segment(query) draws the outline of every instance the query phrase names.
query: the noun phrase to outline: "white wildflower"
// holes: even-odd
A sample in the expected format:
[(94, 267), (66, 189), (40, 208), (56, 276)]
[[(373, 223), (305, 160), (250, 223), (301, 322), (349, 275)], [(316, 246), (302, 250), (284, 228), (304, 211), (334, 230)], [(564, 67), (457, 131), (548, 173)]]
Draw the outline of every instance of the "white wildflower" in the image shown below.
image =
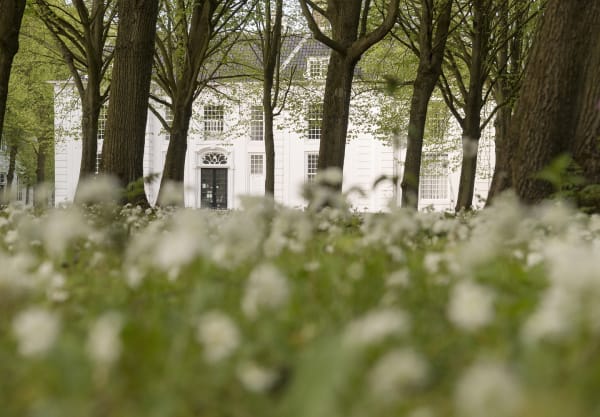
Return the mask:
[(247, 390), (258, 393), (264, 392), (270, 388), (277, 379), (277, 372), (271, 369), (261, 366), (254, 362), (244, 362), (237, 367), (237, 376), (240, 381)]
[(254, 318), (263, 310), (273, 310), (278, 308), (286, 303), (289, 295), (289, 290), (287, 280), (283, 274), (274, 266), (270, 264), (262, 264), (255, 268), (251, 273), (248, 279), (241, 305), (243, 312), (250, 318)]
[(391, 273), (386, 279), (386, 287), (407, 287), (409, 284), (409, 273), (407, 269), (401, 269)]
[(466, 331), (474, 331), (491, 322), (494, 316), (493, 302), (494, 296), (490, 289), (469, 281), (461, 281), (452, 288), (447, 312), (450, 320), (454, 325)]
[(411, 349), (405, 348), (392, 351), (384, 355), (373, 367), (368, 376), (370, 389), (373, 396), (382, 401), (389, 401), (405, 394), (412, 389), (417, 388), (424, 383), (427, 375), (427, 365), (420, 355)]
[(19, 238), (18, 231), (16, 230), (9, 230), (6, 234), (4, 238), (5, 243), (9, 246), (13, 245), (17, 242)]
[(408, 318), (404, 312), (400, 310), (391, 308), (384, 308), (375, 310), (369, 312), (363, 316), (349, 323), (345, 331), (344, 337), (345, 341), (349, 346), (358, 347), (364, 347), (382, 342), (384, 340), (390, 336), (402, 334), (406, 333), (409, 328), (409, 322)]
[(203, 315), (199, 322), (196, 335), (198, 342), (202, 344), (204, 357), (207, 362), (212, 363), (218, 362), (230, 356), (237, 348), (240, 342), (240, 337), (238, 329), (233, 320), (223, 313), (216, 311), (211, 311)]
[(107, 312), (98, 318), (92, 326), (88, 336), (86, 348), (87, 354), (93, 362), (99, 365), (110, 365), (116, 361), (120, 356), (122, 345), (121, 347), (120, 333), (122, 328), (123, 322), (121, 315), (115, 312)]
[(347, 273), (348, 278), (355, 281), (359, 280), (363, 277), (364, 273), (364, 265), (360, 262), (353, 262), (348, 265), (346, 273)]
[(58, 317), (53, 313), (45, 309), (38, 307), (33, 307), (19, 313), (14, 319), (12, 323), (13, 331), (17, 339), (19, 353), (24, 356), (29, 357), (39, 356), (50, 350), (57, 338), (60, 328), (60, 322)]
[(461, 417), (510, 417), (518, 414), (522, 401), (522, 394), (516, 377), (501, 363), (485, 361), (480, 361), (467, 369), (460, 378), (456, 385), (454, 396), (456, 409)]

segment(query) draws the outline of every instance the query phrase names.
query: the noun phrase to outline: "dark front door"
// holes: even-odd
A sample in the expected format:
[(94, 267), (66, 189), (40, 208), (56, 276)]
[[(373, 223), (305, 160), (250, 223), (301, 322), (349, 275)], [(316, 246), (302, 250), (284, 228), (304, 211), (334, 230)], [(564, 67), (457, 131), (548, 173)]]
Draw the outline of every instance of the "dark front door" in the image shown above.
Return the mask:
[(201, 208), (220, 209), (227, 209), (227, 180), (228, 168), (201, 168)]

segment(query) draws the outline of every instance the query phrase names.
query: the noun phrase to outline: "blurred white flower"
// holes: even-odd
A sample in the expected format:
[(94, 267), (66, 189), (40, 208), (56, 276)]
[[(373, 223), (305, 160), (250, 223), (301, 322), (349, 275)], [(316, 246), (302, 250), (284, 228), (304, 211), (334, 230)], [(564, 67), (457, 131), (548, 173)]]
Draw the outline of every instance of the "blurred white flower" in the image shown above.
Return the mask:
[(474, 331), (491, 322), (494, 316), (494, 312), (493, 305), (494, 295), (491, 290), (473, 282), (466, 280), (455, 284), (451, 291), (447, 313), (450, 321), (457, 327), (466, 331)]
[(274, 266), (270, 264), (261, 264), (252, 271), (247, 282), (241, 305), (242, 310), (247, 317), (254, 318), (263, 310), (273, 310), (278, 308), (286, 303), (289, 295), (289, 290), (287, 280), (283, 274)]
[(407, 287), (410, 281), (409, 278), (409, 271), (406, 269), (401, 269), (391, 273), (386, 279), (386, 287)]
[(464, 417), (508, 417), (518, 415), (522, 401), (521, 390), (517, 379), (503, 364), (489, 361), (481, 361), (474, 364), (465, 371), (456, 383), (454, 398), (457, 415)]
[(463, 155), (464, 157), (473, 158), (477, 156), (478, 150), (479, 141), (466, 135), (462, 137), (462, 141)]
[(122, 346), (121, 345), (120, 334), (123, 324), (123, 320), (120, 314), (115, 312), (107, 312), (98, 318), (92, 326), (89, 333), (86, 346), (86, 350), (89, 357), (92, 361), (98, 365), (110, 365), (116, 361), (120, 355)]
[(404, 312), (400, 310), (392, 308), (384, 308), (371, 311), (349, 323), (345, 330), (344, 339), (347, 344), (352, 347), (364, 347), (382, 342), (385, 339), (390, 336), (403, 334), (407, 332), (409, 328), (409, 322), (408, 318)]
[(55, 342), (60, 329), (60, 321), (56, 314), (40, 307), (33, 307), (19, 313), (14, 319), (12, 323), (12, 327), (18, 343), (18, 350), (21, 355), (28, 357), (40, 356), (49, 350)]
[(205, 360), (210, 363), (216, 363), (230, 356), (237, 348), (240, 342), (240, 335), (237, 326), (230, 317), (218, 311), (213, 311), (203, 314), (197, 327), (196, 337), (198, 341), (203, 347), (203, 352)]
[(86, 204), (109, 203), (116, 202), (119, 197), (120, 188), (117, 180), (113, 177), (102, 175), (97, 175), (83, 180), (78, 187), (77, 194), (77, 202)]
[(16, 230), (9, 230), (5, 235), (4, 240), (5, 244), (9, 246), (13, 245), (18, 241), (19, 237), (18, 231)]
[(373, 396), (381, 401), (387, 402), (397, 400), (407, 393), (412, 389), (417, 388), (424, 383), (427, 375), (427, 365), (423, 358), (414, 351), (408, 348), (392, 350), (379, 359), (370, 372), (368, 377), (370, 389)]
[(247, 390), (258, 393), (264, 392), (270, 388), (277, 379), (277, 372), (262, 366), (254, 362), (244, 362), (237, 367), (237, 376), (240, 381)]

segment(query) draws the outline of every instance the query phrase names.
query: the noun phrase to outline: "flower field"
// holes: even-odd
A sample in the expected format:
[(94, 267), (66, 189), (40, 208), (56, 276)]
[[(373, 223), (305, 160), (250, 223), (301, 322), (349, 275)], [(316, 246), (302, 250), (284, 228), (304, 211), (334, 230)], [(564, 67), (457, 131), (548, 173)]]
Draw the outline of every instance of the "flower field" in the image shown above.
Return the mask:
[(7, 207), (0, 216), (0, 416), (104, 416), (353, 417), (402, 416), (419, 417), (600, 416), (600, 217), (580, 214), (557, 202), (526, 209), (507, 196), (491, 208), (472, 215), (451, 216), (439, 213), (413, 213), (397, 209), (384, 214), (354, 214), (343, 209), (301, 210), (279, 207), (260, 199), (247, 199), (242, 210), (225, 213), (195, 210), (148, 210), (99, 204), (83, 208), (74, 206), (38, 213), (21, 207)]

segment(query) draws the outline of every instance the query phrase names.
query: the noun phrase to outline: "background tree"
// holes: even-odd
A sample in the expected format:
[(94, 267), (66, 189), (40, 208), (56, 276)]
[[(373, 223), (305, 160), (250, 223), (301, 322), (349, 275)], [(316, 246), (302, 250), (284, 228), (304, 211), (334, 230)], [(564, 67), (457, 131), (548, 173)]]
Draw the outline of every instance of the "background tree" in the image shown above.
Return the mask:
[[(331, 48), (331, 52), (325, 85), (321, 135), (318, 164), (318, 169), (322, 170), (331, 167), (336, 167), (343, 170), (352, 84), (355, 68), (361, 57), (369, 48), (378, 42), (388, 33), (395, 23), (398, 12), (399, 0), (391, 0), (387, 2), (386, 12), (379, 25), (371, 28), (369, 14), (378, 12), (369, 0), (348, 2), (341, 0), (327, 0), (326, 8), (321, 7), (311, 0), (299, 0), (304, 15), (311, 31), (316, 39)], [(326, 22), (330, 29), (318, 24), (317, 20)]]
[[(116, 176), (123, 188), (143, 178), (143, 160), (147, 117), (158, 9), (158, 0), (117, 0), (119, 21), (114, 56), (111, 95), (109, 102), (105, 138), (102, 151), (103, 159), (101, 172)], [(142, 184), (124, 197), (124, 201), (148, 206), (148, 202)]]
[(0, 145), (2, 142), (4, 120), (10, 75), (13, 59), (19, 48), (19, 32), (25, 7), (25, 0), (0, 0)]
[[(65, 77), (65, 72), (59, 62), (48, 51), (46, 46), (50, 40), (48, 32), (28, 7), (24, 15), (20, 35), (20, 50), (13, 63), (5, 125), (5, 137), (9, 150), (9, 168), (11, 180), (18, 174), (20, 186), (32, 189), (43, 184), (48, 178), (53, 179), (54, 108), (53, 104), (54, 94), (52, 86), (49, 81)], [(39, 206), (47, 203), (48, 194), (33, 192), (34, 203)]]
[[(264, 116), (264, 139), (266, 160), (265, 195), (274, 197), (275, 179), (274, 118), (281, 110), (285, 104), (285, 99), (290, 86), (280, 98), (281, 86), (281, 67), (283, 4), (283, 0), (263, 0), (258, 7), (255, 21), (258, 31), (263, 82), (262, 101)], [(284, 102), (278, 111), (276, 110), (280, 99)], [(294, 75), (290, 73), (290, 80)]]
[(98, 137), (98, 120), (102, 105), (108, 97), (109, 85), (107, 74), (111, 64), (114, 50), (109, 44), (115, 13), (114, 0), (73, 0), (67, 3), (50, 0), (35, 0), (34, 5), (38, 15), (53, 36), (59, 52), (68, 68), (80, 98), (82, 111), (81, 126), (82, 153), (79, 178), (81, 180), (97, 172)]
[[(248, 5), (248, 0), (193, 0), (181, 1), (163, 0), (163, 10), (158, 20), (159, 31), (156, 38), (155, 71), (155, 80), (161, 92), (152, 96), (153, 100), (159, 103), (170, 112), (171, 118), (165, 118), (158, 109), (153, 110), (170, 136), (159, 194), (159, 202), (164, 194), (166, 183), (173, 182), (183, 185), (188, 134), (194, 101), (225, 62), (234, 40), (240, 35), (242, 27), (246, 20), (247, 10), (242, 10)], [(183, 187), (179, 187), (178, 203), (183, 206)], [(159, 94), (164, 94), (168, 99), (161, 98)]]
[(596, 212), (600, 212), (600, 70), (600, 2), (549, 0), (542, 16), (522, 82), (522, 90), (516, 104), (510, 128), (510, 148), (514, 149), (511, 160), (512, 181), (518, 195), (524, 202), (533, 203), (549, 196), (553, 191), (552, 185), (537, 174), (561, 154), (569, 154), (585, 181), (578, 203)]
[(410, 105), (406, 155), (402, 185), (402, 206), (417, 209), (418, 203), (418, 195), (424, 134), (428, 108), (431, 97), (442, 71), (442, 64), (452, 16), (452, 0), (420, 0), (406, 2), (400, 7), (399, 20), (399, 26), (404, 36), (393, 35), (418, 57), (419, 61)]

